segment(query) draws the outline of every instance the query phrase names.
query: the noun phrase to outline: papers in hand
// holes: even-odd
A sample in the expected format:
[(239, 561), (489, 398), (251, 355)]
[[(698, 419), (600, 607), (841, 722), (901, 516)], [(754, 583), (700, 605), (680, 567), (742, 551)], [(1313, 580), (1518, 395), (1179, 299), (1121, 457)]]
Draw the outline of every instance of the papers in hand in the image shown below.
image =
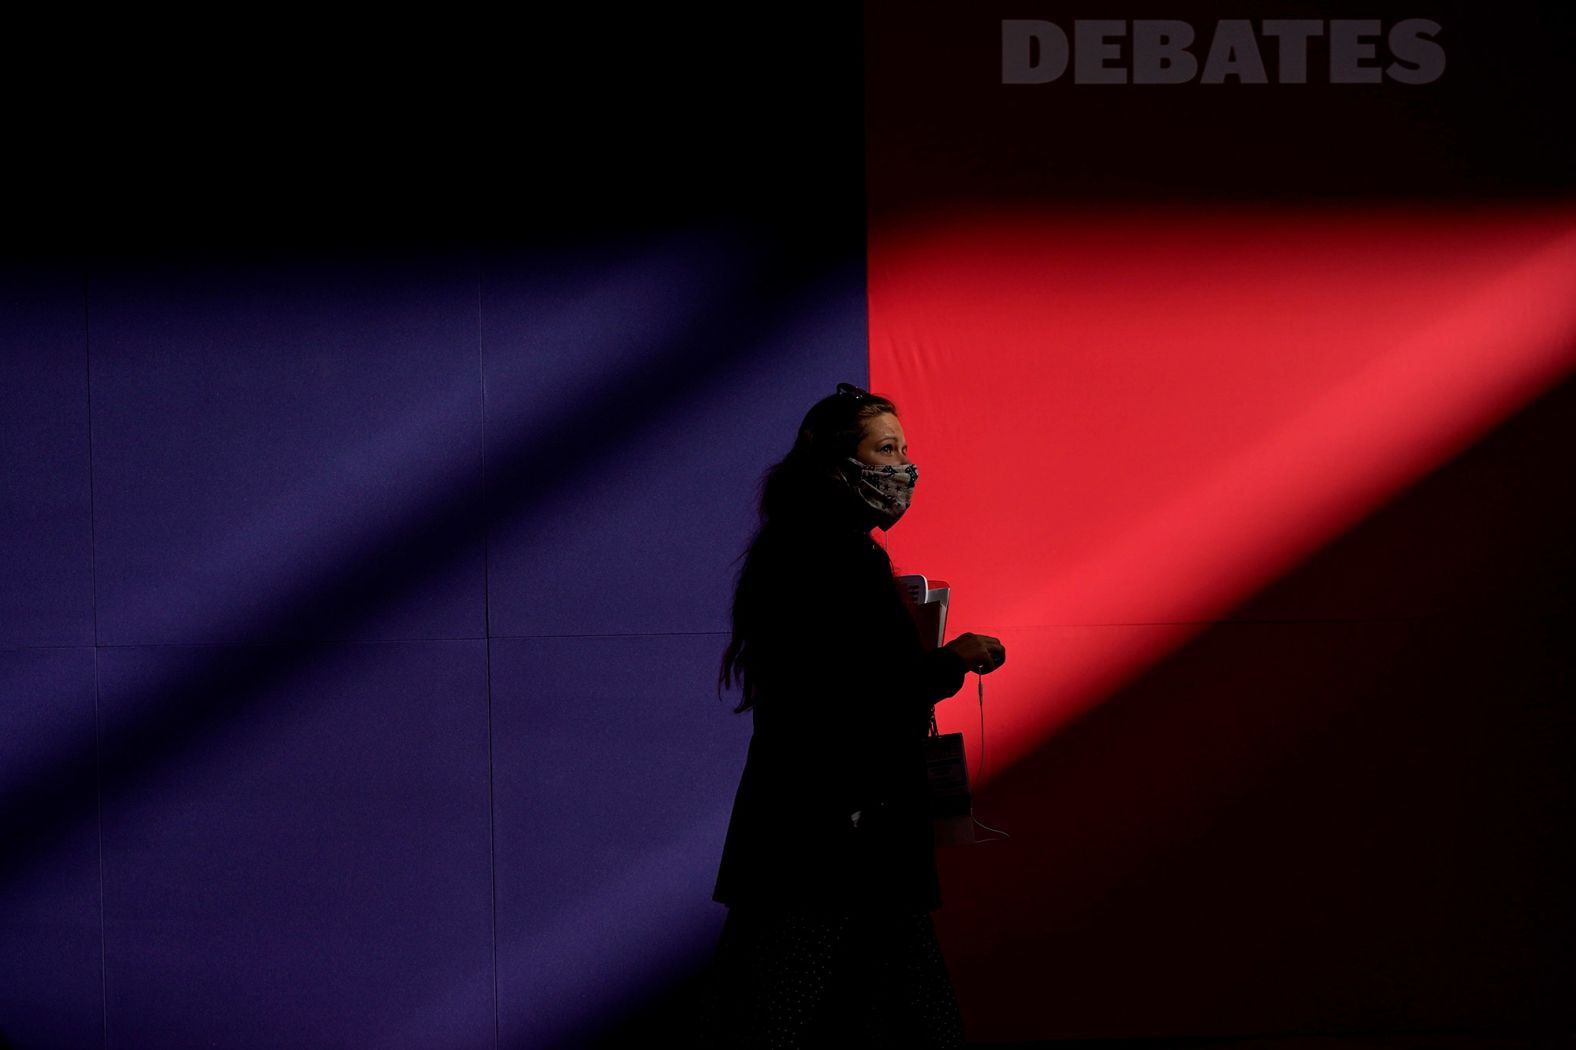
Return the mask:
[(928, 647), (935, 648), (943, 644), (950, 591), (950, 585), (943, 581), (928, 581), (924, 575), (913, 574), (896, 577), (896, 581), (905, 597), (910, 610), (919, 628), (921, 637)]

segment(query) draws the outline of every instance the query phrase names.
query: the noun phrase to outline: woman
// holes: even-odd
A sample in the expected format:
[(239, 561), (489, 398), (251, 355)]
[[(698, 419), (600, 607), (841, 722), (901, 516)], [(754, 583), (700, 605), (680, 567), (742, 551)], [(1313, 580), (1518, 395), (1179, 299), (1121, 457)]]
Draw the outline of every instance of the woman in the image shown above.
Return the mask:
[(730, 823), (713, 899), (730, 906), (715, 964), (726, 1046), (962, 1046), (961, 1021), (929, 915), (940, 903), (927, 798), (924, 744), (934, 704), (958, 692), (968, 670), (986, 674), (1003, 664), (1005, 650), (997, 639), (967, 633), (928, 651), (894, 581), (889, 557), (869, 536), (871, 528), (889, 529), (904, 514), (917, 476), (892, 402), (846, 383), (811, 408), (788, 455), (767, 473), (761, 496), (761, 526), (746, 553), (733, 604), (733, 637), (723, 657), (719, 685), (743, 687), (738, 711), (752, 711), (754, 731)]

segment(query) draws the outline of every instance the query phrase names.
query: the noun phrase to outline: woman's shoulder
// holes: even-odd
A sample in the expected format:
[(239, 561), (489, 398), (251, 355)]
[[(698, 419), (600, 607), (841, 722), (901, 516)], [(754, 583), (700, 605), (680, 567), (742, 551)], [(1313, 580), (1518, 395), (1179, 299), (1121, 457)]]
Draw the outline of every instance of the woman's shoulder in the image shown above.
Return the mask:
[(867, 532), (863, 531), (856, 522), (825, 515), (808, 515), (801, 517), (772, 521), (762, 527), (757, 546), (765, 553), (786, 558), (807, 554), (822, 555), (830, 553), (853, 555), (868, 553), (873, 544)]

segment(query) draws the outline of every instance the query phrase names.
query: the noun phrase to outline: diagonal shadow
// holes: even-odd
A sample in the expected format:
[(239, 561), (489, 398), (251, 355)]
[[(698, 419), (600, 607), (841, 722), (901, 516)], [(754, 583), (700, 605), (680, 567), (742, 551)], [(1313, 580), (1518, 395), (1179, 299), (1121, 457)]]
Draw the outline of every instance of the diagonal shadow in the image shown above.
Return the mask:
[[(1222, 1018), (1240, 1023), (1236, 1031), (1494, 1029), (1538, 1031), (1571, 1024), (1567, 980), (1576, 919), (1565, 888), (1576, 875), (1576, 853), (1567, 834), (1576, 793), (1569, 757), (1576, 735), (1569, 697), (1575, 695), (1576, 499), (1568, 480), (1576, 470), (1576, 378), (1568, 378), (1092, 708), (983, 788), (977, 806), (1016, 837), (985, 855), (947, 857), (954, 907), (945, 924), (967, 950), (959, 966), (976, 1014), (1003, 1031), (1147, 1035), (1222, 1034)], [(1057, 1000), (1030, 999), (1030, 989), (1055, 987)]]
[(211, 657), (183, 677), (128, 699), (137, 721), (101, 738), (98, 756), (83, 752), (45, 756), (0, 799), (0, 882), (20, 874), (58, 832), (93, 814), (93, 794), (59, 788), (103, 780), (130, 785), (201, 740), (240, 706), (257, 703), (273, 685), (313, 660), (334, 638), (474, 550), (477, 530), (528, 513), (584, 478), (586, 466), (614, 452), (621, 438), (696, 402), (714, 399), (735, 380), (769, 332), (794, 317), (821, 291), (828, 272), (863, 265), (862, 245), (831, 239), (814, 223), (788, 228), (761, 225), (747, 232), (762, 252), (759, 265), (736, 275), (738, 285), (707, 316), (703, 331), (672, 331), (644, 341), (637, 365), (602, 379), (591, 397), (566, 397), (549, 413), (500, 429), (496, 447), (488, 447), (483, 483), (469, 492), (448, 488), (410, 518), (390, 522), (361, 548), (359, 558), (279, 595), (254, 620), (260, 625), (243, 644), (215, 647)]
[[(1291, 935), (1284, 956), (1250, 958), (1267, 985), (1239, 989), (1245, 1001), (1262, 995), (1268, 1023), (1252, 1032), (1157, 1030), (1141, 1009), (1150, 1002), (1175, 1007), (1176, 996), (1153, 984), (1113, 981), (1109, 988), (1066, 991), (1110, 930), (1124, 949), (1163, 934), (1154, 911), (1215, 900), (1214, 881), (1239, 869), (1259, 871), (1271, 827), (1306, 864), (1304, 834), (1325, 845), (1349, 844), (1329, 811), (1362, 813), (1369, 793), (1394, 790), (1418, 775), (1442, 790), (1435, 813), (1417, 815), (1412, 830), (1351, 830), (1378, 865), (1393, 864), (1397, 882), (1415, 873), (1411, 853), (1449, 835), (1459, 821), (1537, 858), (1505, 908), (1527, 907), (1540, 925), (1526, 932), (1524, 966), (1469, 975), (1523, 1010), (1521, 1022), (1489, 1031), (1552, 1032), (1570, 1020), (1568, 1002), (1556, 994), (1572, 960), (1576, 914), (1564, 889), (1576, 874), (1576, 853), (1569, 838), (1545, 840), (1576, 797), (1568, 753), (1576, 738), (1568, 697), (1576, 686), (1576, 545), (1576, 490), (1576, 377), (1547, 392), (1244, 601), (1215, 624), (1075, 718), (1021, 762), (995, 773), (977, 797), (976, 811), (1015, 836), (988, 849), (943, 850), (942, 932), (964, 1004), (1016, 1038), (1053, 1027), (1056, 997), (1085, 998), (1129, 1026), (1123, 1033), (1171, 1044), (1262, 1035), (1332, 1034), (1291, 1030), (1296, 989), (1338, 987), (1351, 965), (1326, 929), (1397, 923), (1393, 962), (1413, 962), (1437, 983), (1410, 1015), (1349, 1020), (1350, 1035), (1439, 1030), (1426, 1008), (1442, 1004), (1453, 976), (1405, 953), (1438, 950), (1426, 905), (1446, 906), (1450, 892), (1424, 889), (1416, 916), (1389, 916), (1386, 896), (1355, 916), (1319, 914), (1271, 882), (1244, 905), (1243, 917), (1260, 908)], [(648, 996), (626, 1000), (566, 1046), (633, 1046), (694, 1035), (707, 1006), (706, 960), (697, 959)], [(1167, 971), (1185, 995), (1244, 964), (1230, 953), (1242, 931), (1210, 930), (1208, 914), (1176, 920), (1196, 938), (1185, 945), (1193, 972)], [(1504, 770), (1489, 800), (1452, 763), (1474, 749), (1525, 760), (1526, 770)], [(1267, 645), (1246, 664), (1240, 631), (1316, 632), (1312, 644)], [(1460, 849), (1459, 889), (1497, 878), (1494, 862)], [(1299, 878), (1310, 887), (1337, 874), (1348, 855), (1333, 849)], [(1115, 972), (1139, 970), (1140, 961), (1126, 954), (1105, 960)], [(1491, 807), (1505, 805), (1524, 825), (1491, 832), (1506, 816)], [(1122, 914), (1135, 896), (1152, 910), (1135, 917)], [(1509, 728), (1483, 724), (1488, 703)], [(1434, 630), (1452, 643), (1441, 653)], [(1419, 728), (1437, 722), (1419, 745)], [(1277, 1000), (1273, 985), (1293, 987)]]

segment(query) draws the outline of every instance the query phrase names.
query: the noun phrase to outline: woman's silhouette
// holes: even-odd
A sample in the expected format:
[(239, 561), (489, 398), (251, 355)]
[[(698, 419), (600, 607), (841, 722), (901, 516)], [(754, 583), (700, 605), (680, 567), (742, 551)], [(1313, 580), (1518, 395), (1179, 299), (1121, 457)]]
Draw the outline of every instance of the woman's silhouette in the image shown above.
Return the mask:
[(766, 474), (761, 497), (761, 524), (744, 557), (733, 604), (733, 634), (722, 660), (719, 684), (743, 689), (738, 711), (751, 711), (755, 727), (728, 830), (714, 897), (730, 907), (713, 969), (723, 1044), (730, 1046), (962, 1046), (961, 1020), (929, 915), (940, 903), (927, 794), (924, 745), (934, 704), (958, 692), (967, 672), (989, 673), (1004, 662), (1004, 647), (994, 638), (967, 634), (927, 651), (871, 528), (889, 529), (904, 514), (917, 477), (893, 403), (845, 383), (835, 393), (812, 406), (788, 455)]

